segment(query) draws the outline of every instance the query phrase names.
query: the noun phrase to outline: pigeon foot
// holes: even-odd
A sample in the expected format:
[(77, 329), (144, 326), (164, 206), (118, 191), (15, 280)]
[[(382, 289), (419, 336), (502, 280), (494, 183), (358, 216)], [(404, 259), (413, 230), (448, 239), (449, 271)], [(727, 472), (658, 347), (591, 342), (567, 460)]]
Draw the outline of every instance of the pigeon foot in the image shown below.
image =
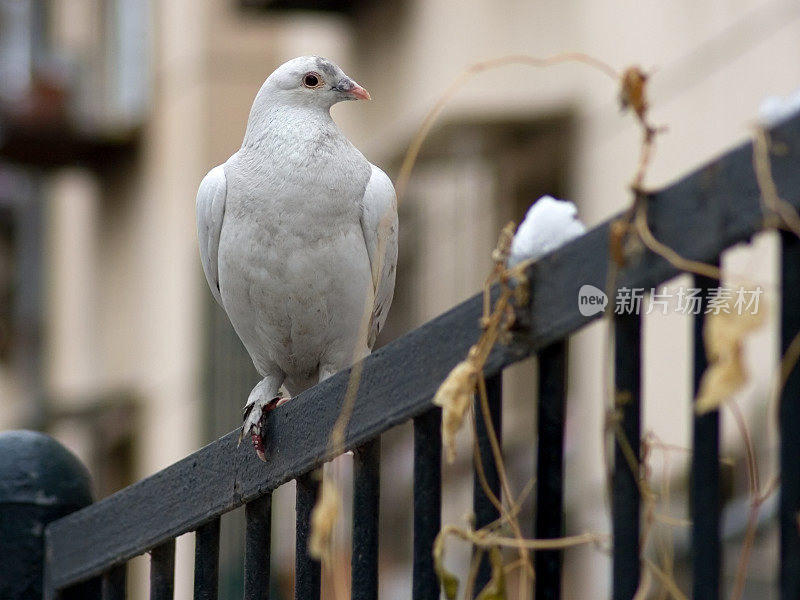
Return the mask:
[(266, 401), (261, 398), (249, 403), (245, 406), (244, 413), (244, 420), (240, 433), (238, 443), (240, 444), (245, 434), (250, 435), (252, 443), (259, 459), (266, 462), (263, 439), (262, 434), (265, 429), (267, 415), (276, 408), (291, 399), (288, 397), (276, 396)]

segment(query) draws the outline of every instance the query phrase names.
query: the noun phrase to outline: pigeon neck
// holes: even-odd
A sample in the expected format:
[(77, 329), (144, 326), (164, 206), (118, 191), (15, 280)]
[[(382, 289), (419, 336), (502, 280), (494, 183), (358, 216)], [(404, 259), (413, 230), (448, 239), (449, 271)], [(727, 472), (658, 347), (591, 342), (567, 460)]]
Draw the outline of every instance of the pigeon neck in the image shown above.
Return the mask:
[(291, 132), (300, 133), (311, 130), (327, 130), (338, 131), (328, 108), (314, 105), (281, 105), (255, 102), (251, 110), (243, 142), (243, 147), (259, 144), (281, 132)]

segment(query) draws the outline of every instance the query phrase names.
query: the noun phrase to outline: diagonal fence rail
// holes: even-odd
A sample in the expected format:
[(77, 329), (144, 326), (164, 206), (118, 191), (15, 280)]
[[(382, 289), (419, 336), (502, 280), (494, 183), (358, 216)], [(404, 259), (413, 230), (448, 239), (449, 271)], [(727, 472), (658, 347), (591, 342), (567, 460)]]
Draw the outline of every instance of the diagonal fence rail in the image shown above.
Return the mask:
[[(237, 448), (236, 430), (164, 470), (105, 499), (51, 523), (46, 530), (45, 598), (54, 599), (77, 583), (102, 576), (103, 598), (124, 598), (126, 560), (151, 551), (151, 598), (172, 598), (175, 536), (196, 530), (195, 598), (216, 598), (220, 515), (246, 503), (245, 598), (268, 597), (271, 492), (286, 481), (298, 480), (296, 598), (319, 598), (320, 567), (304, 553), (310, 511), (319, 489), (309, 472), (334, 457), (328, 439), (343, 403), (350, 371), (341, 373), (302, 394), (269, 416), (266, 435), (268, 463), (264, 464), (247, 447)], [(412, 418), (414, 423), (414, 581), (408, 586), (415, 599), (440, 598), (430, 550), (440, 525), (441, 475), (440, 411), (430, 402), (438, 386), (478, 339), (483, 298), (476, 296), (365, 358), (361, 382), (345, 438), (345, 448), (355, 451), (353, 598), (377, 598), (377, 506), (380, 434)], [(610, 220), (530, 266), (526, 272), (531, 292), (529, 306), (517, 310), (517, 328), (512, 343), (495, 347), (485, 368), (494, 420), (498, 425), (503, 393), (500, 378), (503, 368), (536, 353), (551, 375), (540, 381), (536, 536), (559, 537), (563, 521), (563, 446), (566, 338), (601, 314), (586, 318), (578, 311), (578, 291), (586, 283), (604, 290), (608, 279)], [(754, 169), (752, 145), (744, 144), (647, 199), (647, 220), (655, 237), (687, 259), (714, 263), (729, 246), (746, 241), (765, 228), (765, 217)], [(720, 597), (720, 499), (717, 492), (719, 420), (714, 412), (695, 419), (694, 482), (692, 500), (695, 598)], [(784, 387), (781, 406), (781, 597), (800, 598), (800, 539), (796, 522), (800, 499), (800, 370), (796, 367)], [(631, 599), (639, 583), (639, 489), (618, 442), (612, 497), (614, 547), (613, 598)], [(639, 446), (640, 411), (641, 327), (639, 316), (616, 316), (616, 388), (627, 392), (620, 426), (635, 452)], [(772, 175), (780, 195), (796, 209), (800, 208), (800, 116), (795, 116), (770, 132), (774, 146), (782, 151), (771, 156)], [(791, 234), (782, 234), (782, 308), (781, 349), (785, 351), (800, 329), (800, 241)], [(659, 255), (646, 251), (617, 273), (616, 288), (651, 288), (682, 272)], [(536, 553), (537, 598), (560, 598), (561, 552)], [(476, 518), (483, 524), (498, 516), (479, 488), (475, 491)], [(701, 372), (705, 364), (699, 317), (695, 337), (695, 372)], [(487, 462), (486, 475), (498, 496), (500, 485)], [(477, 577), (479, 586), (489, 578), (484, 566)], [(491, 456), (484, 435), (481, 455)]]

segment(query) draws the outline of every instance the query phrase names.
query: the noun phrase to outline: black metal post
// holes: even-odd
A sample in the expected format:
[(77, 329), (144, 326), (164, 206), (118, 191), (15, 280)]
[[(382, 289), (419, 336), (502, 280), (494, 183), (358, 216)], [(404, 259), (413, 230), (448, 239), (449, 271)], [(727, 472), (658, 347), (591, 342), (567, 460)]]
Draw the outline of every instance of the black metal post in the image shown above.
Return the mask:
[(246, 531), (245, 554), (244, 593), (245, 600), (269, 600), (269, 594), (271, 550), (271, 508), (272, 496), (270, 492), (246, 504)]
[(102, 576), (102, 600), (125, 600), (126, 596), (127, 578), (127, 563), (113, 567)]
[(218, 596), (219, 572), (219, 551), (220, 529), (220, 518), (218, 517), (196, 529), (195, 541), (194, 588), (194, 600), (217, 600)]
[(150, 600), (173, 600), (174, 592), (175, 550), (175, 538), (168, 541), (152, 549), (150, 553), (151, 557), (150, 570)]
[[(498, 471), (491, 445), (487, 426), (480, 403), (480, 398), (476, 395), (475, 404), (475, 414), (477, 441), (480, 457), (480, 464), (485, 475), (488, 487), (497, 499), (501, 499), (501, 485)], [(500, 513), (484, 490), (475, 467), (473, 478), (473, 509), (475, 514), (476, 528), (479, 529), (488, 525), (499, 518)], [(487, 396), (492, 427), (497, 435), (498, 443), (502, 443), (502, 372), (486, 380)], [(491, 566), (488, 556), (484, 554), (478, 569), (473, 592), (476, 597), (491, 579)]]
[[(781, 395), (779, 416), (781, 483), (779, 506), (780, 534), (780, 555), (781, 559), (780, 576), (781, 598), (785, 600), (795, 600), (800, 598), (800, 525), (797, 518), (800, 513), (800, 428), (800, 366), (795, 364), (788, 375)], [(795, 337), (800, 333), (800, 240), (791, 232), (781, 232), (782, 256), (781, 356), (785, 355)]]
[(612, 478), (613, 584), (613, 600), (632, 600), (639, 585), (640, 573), (639, 539), (640, 531), (640, 492), (638, 487), (640, 474), (640, 382), (641, 322), (638, 314), (627, 314), (615, 316), (615, 409), (621, 420), (614, 439), (614, 468)]
[(296, 478), (296, 551), (295, 574), (295, 600), (314, 600), (320, 598), (321, 586), (321, 567), (320, 562), (310, 556), (308, 546), (310, 535), (311, 514), (319, 496), (321, 484), (320, 477), (321, 473), (315, 471)]
[(380, 463), (380, 446), (381, 438), (378, 437), (358, 448), (354, 453), (353, 527), (351, 565), (351, 600), (376, 600), (378, 596), (379, 536)]
[(435, 407), (414, 419), (414, 491), (413, 586), (412, 600), (438, 600), (440, 596), (438, 579), (435, 572), (432, 551), (435, 538), (441, 527), (441, 408)]
[[(539, 366), (538, 435), (535, 537), (544, 539), (561, 537), (564, 533), (563, 495), (564, 491), (564, 438), (566, 395), (566, 354), (567, 342), (563, 340), (544, 348), (538, 355)], [(535, 579), (535, 599), (540, 600), (554, 600), (561, 597), (561, 579), (563, 551), (557, 550), (537, 551), (534, 557)]]
[[(702, 415), (694, 415), (691, 489), (693, 594), (693, 598), (720, 599), (721, 553), (720, 522), (721, 501), (719, 453), (720, 425), (719, 410), (714, 410)], [(698, 392), (701, 378), (708, 364), (704, 345), (703, 330), (705, 321), (704, 312), (708, 304), (708, 290), (719, 285), (719, 281), (696, 275), (694, 287), (701, 290), (701, 309), (694, 319), (694, 357), (693, 388), (696, 397)]]
[[(43, 597), (45, 561), (45, 528), (48, 523), (93, 503), (89, 473), (76, 457), (54, 439), (42, 433), (21, 430), (0, 433), (0, 598), (7, 600), (19, 600)], [(71, 597), (100, 598), (99, 580), (95, 580), (71, 591)]]

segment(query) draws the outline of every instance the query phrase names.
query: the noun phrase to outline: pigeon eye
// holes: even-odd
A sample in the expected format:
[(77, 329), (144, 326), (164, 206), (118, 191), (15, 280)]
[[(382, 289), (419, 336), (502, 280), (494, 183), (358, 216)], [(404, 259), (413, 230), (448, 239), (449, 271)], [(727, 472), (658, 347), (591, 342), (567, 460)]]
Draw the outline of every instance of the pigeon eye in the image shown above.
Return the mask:
[(321, 78), (317, 73), (311, 72), (304, 75), (303, 80), (303, 85), (308, 88), (315, 88), (321, 86)]

